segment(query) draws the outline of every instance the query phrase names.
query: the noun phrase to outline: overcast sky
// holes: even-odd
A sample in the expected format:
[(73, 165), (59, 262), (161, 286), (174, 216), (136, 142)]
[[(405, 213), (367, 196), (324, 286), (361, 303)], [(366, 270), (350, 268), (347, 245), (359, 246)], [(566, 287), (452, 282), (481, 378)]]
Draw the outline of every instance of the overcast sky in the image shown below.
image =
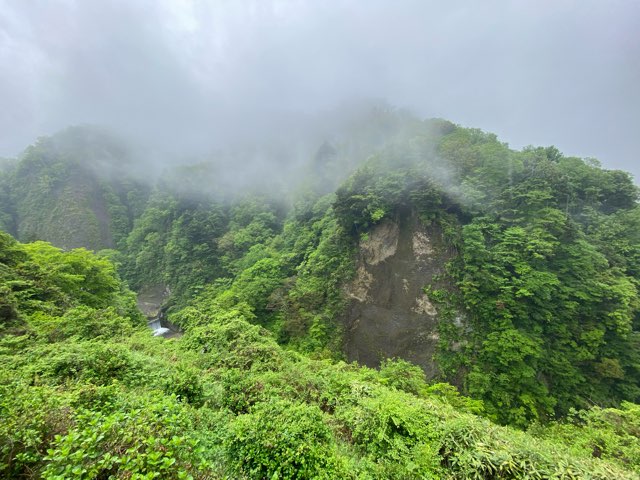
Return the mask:
[(202, 142), (213, 130), (226, 131), (249, 118), (271, 112), (315, 112), (355, 98), (378, 98), (426, 117), (444, 117), (456, 123), (492, 132), (516, 149), (526, 145), (555, 145), (567, 155), (598, 157), (606, 167), (627, 169), (640, 179), (640, 1), (636, 0), (481, 0), (343, 0), (286, 1), (53, 0), (0, 0), (0, 156), (13, 156), (40, 135), (49, 134), (70, 124), (93, 123), (117, 126), (139, 136), (184, 144)]

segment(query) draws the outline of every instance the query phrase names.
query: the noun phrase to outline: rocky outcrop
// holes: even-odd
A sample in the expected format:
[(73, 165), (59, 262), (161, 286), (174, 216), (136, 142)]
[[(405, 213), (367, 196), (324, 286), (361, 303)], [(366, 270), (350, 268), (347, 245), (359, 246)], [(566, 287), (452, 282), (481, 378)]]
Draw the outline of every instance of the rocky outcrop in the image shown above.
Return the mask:
[(154, 336), (161, 336), (167, 338), (171, 338), (183, 335), (178, 328), (166, 319), (164, 312), (165, 304), (171, 293), (168, 287), (162, 284), (156, 284), (143, 287), (137, 297), (137, 303), (138, 307), (147, 318), (147, 324), (152, 331)]
[(138, 307), (149, 320), (159, 318), (161, 311), (163, 305), (169, 296), (170, 292), (167, 286), (163, 284), (152, 285), (144, 286), (139, 292), (137, 298)]
[(392, 256), (397, 252), (399, 237), (399, 229), (397, 223), (390, 221), (385, 221), (374, 228), (366, 238), (361, 242), (360, 247), (363, 259), (365, 264), (375, 266)]
[(383, 358), (397, 357), (403, 358), (421, 366), (430, 378), (438, 372), (433, 358), (438, 342), (438, 310), (424, 291), (425, 285), (433, 284), (435, 279), (444, 272), (444, 266), (451, 257), (444, 244), (441, 230), (436, 226), (424, 226), (415, 214), (406, 212), (393, 220), (386, 220), (371, 229), (367, 236), (361, 240), (355, 278), (346, 286), (346, 293), (350, 301), (345, 320), (345, 351), (349, 360), (376, 367)]

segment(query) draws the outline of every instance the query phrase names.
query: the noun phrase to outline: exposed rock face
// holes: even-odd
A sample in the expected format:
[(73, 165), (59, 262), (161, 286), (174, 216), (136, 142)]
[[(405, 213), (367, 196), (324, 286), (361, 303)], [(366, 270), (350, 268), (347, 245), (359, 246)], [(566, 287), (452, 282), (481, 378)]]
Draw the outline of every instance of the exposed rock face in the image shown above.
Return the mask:
[(160, 317), (162, 306), (168, 297), (169, 293), (168, 287), (162, 284), (146, 286), (138, 293), (137, 301), (138, 307), (149, 320), (156, 319)]
[(147, 285), (138, 293), (137, 302), (138, 307), (147, 318), (147, 324), (152, 331), (154, 336), (161, 336), (165, 338), (170, 338), (182, 336), (182, 332), (173, 324), (166, 319), (163, 310), (165, 302), (171, 293), (168, 287), (162, 284)]
[(441, 231), (436, 227), (422, 225), (416, 216), (408, 212), (393, 221), (387, 219), (372, 229), (361, 243), (355, 278), (345, 289), (351, 300), (346, 317), (346, 327), (345, 348), (348, 359), (370, 366), (378, 366), (382, 359), (390, 357), (404, 358), (423, 367), (428, 377), (434, 376), (438, 371), (433, 359), (438, 340), (436, 308), (423, 290), (424, 286), (432, 283), (435, 275), (442, 274), (446, 263), (450, 258), (443, 243)]
[(348, 288), (347, 293), (350, 298), (360, 302), (370, 302), (371, 300), (369, 293), (374, 280), (373, 275), (369, 273), (364, 265), (359, 265), (354, 279)]
[(427, 294), (423, 293), (420, 297), (416, 299), (416, 306), (411, 310), (418, 314), (425, 314), (431, 316), (437, 315), (437, 311), (433, 304), (431, 303), (429, 298), (428, 298)]
[(392, 256), (397, 252), (399, 237), (399, 230), (398, 225), (394, 222), (386, 220), (373, 229), (367, 239), (361, 242), (360, 246), (364, 261), (368, 265), (377, 265), (388, 258)]

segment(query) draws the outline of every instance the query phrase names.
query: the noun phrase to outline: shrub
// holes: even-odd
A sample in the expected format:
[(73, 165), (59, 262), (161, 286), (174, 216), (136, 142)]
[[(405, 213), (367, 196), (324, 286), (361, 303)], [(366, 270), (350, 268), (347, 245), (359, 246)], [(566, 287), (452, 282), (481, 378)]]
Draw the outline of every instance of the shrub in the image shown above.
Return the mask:
[(342, 424), (343, 435), (353, 443), (363, 454), (384, 467), (385, 475), (400, 478), (436, 478), (440, 469), (441, 458), (438, 452), (440, 445), (439, 441), (442, 419), (426, 408), (427, 405), (414, 396), (368, 384), (354, 383), (347, 401), (336, 409), (336, 416)]
[(343, 478), (345, 474), (336, 453), (336, 446), (330, 428), (326, 425), (323, 414), (317, 407), (275, 399), (265, 403), (258, 404), (249, 414), (241, 415), (231, 424), (229, 436), (225, 444), (229, 461), (238, 472), (253, 478), (300, 478)]
[(74, 417), (74, 426), (65, 434), (57, 435), (45, 458), (46, 465), (41, 476), (49, 479), (88, 478), (208, 478), (209, 466), (203, 449), (199, 448), (199, 441), (195, 438), (189, 412), (171, 397), (149, 396), (134, 398), (133, 404), (121, 404), (118, 409), (110, 413), (80, 409)]
[(108, 339), (114, 337), (129, 336), (132, 331), (131, 321), (117, 314), (116, 310), (112, 307), (98, 310), (87, 306), (79, 306), (68, 310), (60, 317), (53, 317), (40, 312), (33, 314), (30, 319), (29, 324), (36, 333), (44, 337), (49, 341), (58, 341), (72, 337), (84, 340), (88, 340), (96, 338)]
[(383, 360), (380, 367), (380, 372), (381, 382), (386, 385), (412, 394), (419, 395), (424, 392), (427, 386), (425, 376), (423, 370), (419, 367), (401, 359), (396, 358)]
[(42, 461), (47, 449), (56, 435), (66, 432), (72, 422), (71, 416), (72, 410), (69, 404), (69, 397), (50, 387), (29, 387), (22, 383), (13, 383), (0, 386), (0, 455), (0, 478), (27, 478), (40, 470)]
[(231, 318), (224, 322), (220, 321), (192, 329), (187, 332), (182, 340), (183, 348), (200, 353), (201, 364), (205, 367), (218, 367), (249, 369), (253, 368), (264, 369), (278, 369), (282, 362), (282, 353), (279, 347), (268, 331), (258, 326), (252, 325), (240, 318)]
[(196, 406), (202, 405), (204, 398), (204, 389), (199, 376), (199, 372), (195, 369), (183, 367), (178, 367), (167, 379), (164, 385), (164, 392), (175, 395), (179, 400), (184, 401)]
[(33, 350), (29, 359), (30, 364), (27, 369), (30, 374), (43, 380), (56, 384), (64, 383), (69, 380), (89, 382), (98, 385), (107, 385), (115, 380), (127, 383), (134, 383), (137, 376), (145, 369), (126, 346), (118, 344), (90, 341), (79, 343), (67, 343), (46, 345)]

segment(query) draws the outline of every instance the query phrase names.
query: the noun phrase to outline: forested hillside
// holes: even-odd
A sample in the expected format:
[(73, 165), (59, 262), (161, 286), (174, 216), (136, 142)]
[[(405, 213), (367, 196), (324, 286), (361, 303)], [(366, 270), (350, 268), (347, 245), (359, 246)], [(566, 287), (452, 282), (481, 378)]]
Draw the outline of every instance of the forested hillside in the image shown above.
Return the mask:
[(482, 418), (482, 403), (461, 396), (451, 385), (425, 382), (421, 369), (401, 360), (384, 360), (379, 371), (340, 362), (314, 359), (279, 346), (271, 333), (249, 322), (257, 319), (247, 305), (225, 308), (212, 299), (182, 311), (191, 321), (184, 336), (173, 341), (151, 336), (136, 310), (133, 294), (121, 284), (110, 262), (83, 250), (61, 251), (45, 243), (19, 244), (4, 233), (0, 238), (3, 322), (0, 343), (0, 470), (5, 478), (512, 478), (636, 478), (632, 472), (640, 466), (638, 406), (626, 402), (620, 409), (593, 409), (571, 415), (566, 421), (532, 428), (528, 434), (496, 425)]
[[(282, 166), (287, 182), (250, 176), (236, 184), (222, 155), (194, 164), (168, 165), (156, 175), (141, 176), (135, 158), (119, 140), (93, 128), (74, 128), (38, 142), (0, 170), (0, 223), (20, 243), (2, 235), (0, 258), (0, 343), (2, 431), (0, 468), (7, 477), (80, 478), (189, 478), (633, 478), (640, 465), (640, 212), (637, 187), (626, 172), (605, 170), (594, 160), (566, 157), (554, 147), (513, 150), (490, 133), (378, 109), (343, 133), (303, 151), (305, 156)], [(153, 338), (135, 304), (135, 293), (153, 287), (171, 292), (162, 310), (185, 334), (178, 339)]]
[(2, 195), (2, 213), (0, 227), (26, 240), (46, 239), (64, 248), (86, 247), (91, 249), (112, 248), (119, 246), (132, 227), (133, 219), (143, 211), (150, 189), (135, 178), (126, 167), (130, 162), (126, 149), (114, 138), (98, 129), (90, 127), (76, 127), (67, 129), (53, 137), (45, 137), (25, 150), (19, 162), (8, 165), (0, 178)]

